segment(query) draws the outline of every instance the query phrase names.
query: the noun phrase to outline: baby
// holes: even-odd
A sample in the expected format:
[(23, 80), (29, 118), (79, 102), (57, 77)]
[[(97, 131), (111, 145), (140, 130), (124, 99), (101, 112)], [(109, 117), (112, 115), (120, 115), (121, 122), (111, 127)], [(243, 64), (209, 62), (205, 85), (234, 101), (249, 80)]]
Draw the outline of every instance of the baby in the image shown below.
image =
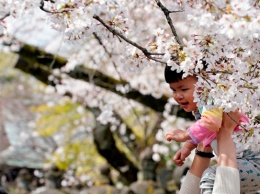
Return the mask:
[[(166, 136), (166, 140), (169, 141), (173, 140), (179, 142), (185, 142), (181, 149), (177, 152), (173, 158), (174, 163), (178, 166), (181, 166), (185, 160), (190, 154), (193, 149), (196, 148), (198, 143), (202, 142), (204, 146), (211, 146), (217, 155), (217, 151), (216, 132), (221, 128), (223, 110), (219, 108), (212, 110), (206, 110), (205, 107), (198, 107), (194, 100), (193, 94), (195, 89), (195, 85), (197, 81), (196, 75), (185, 77), (187, 78), (182, 78), (183, 72), (172, 71), (170, 66), (166, 66), (165, 71), (165, 79), (173, 92), (173, 96), (176, 102), (187, 112), (192, 112), (197, 122), (190, 127), (187, 131), (177, 129), (167, 132)], [(260, 149), (256, 151), (245, 149), (236, 149), (238, 167), (240, 175), (240, 181), (241, 192), (250, 193), (250, 192), (257, 193), (256, 191), (260, 190)], [(202, 177), (200, 187), (202, 193), (212, 192), (214, 182), (214, 178), (216, 170), (216, 166), (214, 165), (205, 170)], [(250, 122), (244, 114), (238, 122)], [(244, 131), (237, 125), (234, 130), (241, 132)], [(212, 157), (213, 154), (202, 157)]]
[[(165, 78), (167, 83), (169, 83), (170, 87), (173, 92), (173, 96), (176, 102), (187, 112), (192, 112), (197, 122), (192, 125), (187, 131), (184, 131), (179, 129), (171, 130), (166, 133), (166, 140), (169, 141), (173, 140), (177, 142), (184, 142), (186, 141), (194, 145), (195, 145), (194, 149), (198, 143), (203, 142), (203, 146), (209, 146), (212, 141), (216, 138), (216, 134), (221, 126), (222, 120), (222, 116), (223, 110), (220, 108), (216, 109), (208, 110), (204, 107), (198, 107), (194, 101), (193, 92), (194, 94), (195, 85), (197, 81), (197, 76), (189, 76), (183, 79), (182, 77), (183, 73), (182, 72), (178, 73), (176, 71), (172, 71), (170, 66), (167, 66), (165, 72)], [(249, 122), (248, 118), (243, 114), (239, 122)], [(240, 130), (238, 124), (234, 130)]]

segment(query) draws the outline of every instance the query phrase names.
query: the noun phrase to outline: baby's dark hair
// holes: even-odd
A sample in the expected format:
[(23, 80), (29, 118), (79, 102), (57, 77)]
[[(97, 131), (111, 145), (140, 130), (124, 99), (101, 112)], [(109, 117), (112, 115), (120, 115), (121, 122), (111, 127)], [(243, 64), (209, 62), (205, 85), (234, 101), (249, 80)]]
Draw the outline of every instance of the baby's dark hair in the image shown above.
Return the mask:
[[(176, 68), (175, 70), (170, 69), (173, 67), (171, 66), (166, 65), (165, 68), (164, 74), (165, 78), (165, 81), (168, 83), (173, 83), (183, 80), (183, 76), (184, 72), (183, 71), (177, 72)], [(204, 58), (202, 59), (201, 59), (203, 66), (204, 71), (207, 68), (208, 64), (205, 60)]]
[(183, 77), (182, 79), (184, 73), (183, 71), (179, 72), (176, 71), (178, 70), (171, 70), (172, 66), (170, 66), (166, 65), (164, 73), (165, 79), (166, 82), (169, 83), (174, 83), (179, 81), (183, 79)]

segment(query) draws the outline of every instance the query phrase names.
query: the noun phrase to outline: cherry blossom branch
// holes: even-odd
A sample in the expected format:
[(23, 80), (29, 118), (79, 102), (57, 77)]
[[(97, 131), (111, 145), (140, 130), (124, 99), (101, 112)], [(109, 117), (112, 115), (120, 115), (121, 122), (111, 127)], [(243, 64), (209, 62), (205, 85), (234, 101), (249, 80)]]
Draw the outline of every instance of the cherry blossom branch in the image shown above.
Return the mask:
[[(127, 85), (127, 80), (120, 81), (112, 77), (105, 74), (98, 70), (96, 70), (79, 65), (73, 70), (67, 73), (68, 76), (74, 79), (80, 80), (91, 83), (91, 78), (96, 87), (100, 87), (116, 94), (120, 96), (126, 96), (126, 98), (131, 99), (142, 104), (145, 106), (149, 107), (157, 112), (163, 112), (165, 104), (167, 103), (168, 97), (167, 95), (164, 95), (159, 98), (156, 98), (149, 94), (144, 95), (140, 93), (140, 91), (133, 89), (126, 94), (121, 92), (116, 89), (116, 85)], [(57, 84), (52, 80), (48, 80), (49, 76), (50, 76), (52, 71), (49, 67), (49, 62), (54, 58), (53, 54), (44, 51), (34, 46), (25, 44), (18, 52), (19, 56), (19, 59), (15, 67), (27, 73), (32, 75), (43, 82), (53, 86)], [(55, 63), (53, 66), (54, 69), (64, 67), (68, 60), (58, 56), (55, 61)], [(181, 110), (178, 114), (178, 116), (183, 117), (188, 117), (190, 115)], [(49, 56), (49, 58), (40, 58), (37, 56)], [(90, 74), (95, 71), (95, 73), (92, 78)]]
[(208, 74), (219, 74), (217, 73), (230, 74), (231, 76), (232, 73), (226, 70), (223, 71), (217, 70), (213, 71), (204, 71)]
[(165, 62), (160, 60), (154, 57), (151, 56), (154, 55), (163, 55), (163, 53), (152, 53), (150, 52), (145, 48), (130, 40), (116, 30), (105, 23), (99, 16), (95, 15), (92, 17), (97, 20), (113, 34), (118, 37), (122, 39), (126, 42), (137, 48), (143, 52), (143, 53), (147, 58), (160, 63), (165, 64), (167, 63)]
[(54, 1), (50, 0), (41, 0), (39, 8), (43, 11), (49, 13), (55, 14), (67, 12), (72, 11), (71, 9), (64, 9), (60, 11), (51, 11), (44, 8), (44, 1), (50, 1), (52, 3), (56, 3)]
[(172, 22), (172, 20), (170, 16), (170, 12), (171, 13), (183, 12), (183, 10), (177, 11), (170, 11), (159, 1), (161, 0), (156, 0), (157, 5), (159, 6), (165, 15), (168, 23), (175, 38), (177, 42), (180, 46), (181, 50), (182, 48), (182, 44), (178, 36), (175, 28)]
[(254, 75), (256, 70), (259, 66), (257, 65), (260, 61), (258, 60), (256, 63), (254, 68), (251, 72), (252, 74), (251, 79), (252, 79)]
[(10, 13), (5, 14), (2, 18), (1, 16), (0, 21), (5, 19), (6, 17), (10, 16)]
[[(99, 43), (110, 58), (112, 58), (112, 53), (108, 51), (108, 50), (104, 44), (103, 43), (100, 37), (95, 33), (93, 33), (95, 38), (96, 38)], [(134, 115), (136, 116), (137, 120), (140, 125), (141, 127), (142, 125), (142, 123), (139, 116), (138, 115), (135, 109), (129, 100), (130, 99), (127, 99)], [(123, 83), (123, 79), (119, 71), (118, 70), (118, 69), (115, 62), (112, 59), (112, 63), (118, 75), (121, 82)], [(126, 97), (126, 95), (123, 96)]]
[(247, 128), (246, 128), (239, 123), (235, 120), (227, 113), (228, 117), (239, 126), (242, 127), (246, 132), (247, 130)]

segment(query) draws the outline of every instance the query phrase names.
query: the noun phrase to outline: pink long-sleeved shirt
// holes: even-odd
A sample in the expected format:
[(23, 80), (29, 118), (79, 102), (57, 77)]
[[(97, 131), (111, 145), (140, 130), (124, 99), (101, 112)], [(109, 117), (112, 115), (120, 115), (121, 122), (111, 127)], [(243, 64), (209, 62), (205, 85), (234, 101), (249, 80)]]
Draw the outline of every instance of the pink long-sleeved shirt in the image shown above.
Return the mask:
[[(214, 140), (216, 136), (216, 132), (220, 129), (222, 121), (222, 115), (223, 111), (221, 108), (209, 110), (207, 110), (203, 108), (200, 110), (201, 114), (201, 118), (188, 129), (188, 132), (192, 140), (190, 142), (194, 144), (199, 144), (197, 143), (203, 142), (204, 147), (205, 146), (209, 144)], [(244, 122), (249, 122), (249, 120), (243, 113), (242, 116), (239, 121), (239, 123)], [(240, 130), (239, 125), (237, 125), (234, 130)]]

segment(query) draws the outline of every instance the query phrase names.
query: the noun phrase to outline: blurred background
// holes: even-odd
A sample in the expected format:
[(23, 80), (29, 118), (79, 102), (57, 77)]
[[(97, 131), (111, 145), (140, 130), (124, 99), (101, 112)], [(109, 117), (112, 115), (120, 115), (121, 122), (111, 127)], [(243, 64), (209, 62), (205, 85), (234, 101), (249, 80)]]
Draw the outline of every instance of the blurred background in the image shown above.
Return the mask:
[[(171, 97), (171, 92), (164, 80), (164, 65), (151, 66), (133, 73), (124, 69), (124, 62), (110, 56), (112, 52), (116, 57), (118, 50), (126, 48), (120, 43), (106, 43), (101, 41), (96, 34), (82, 44), (74, 44), (66, 42), (60, 34), (45, 24), (39, 11), (38, 18), (23, 18), (14, 25), (12, 30), (13, 38), (5, 39), (2, 46), (7, 48), (6, 52), (0, 53), (0, 189), (0, 193), (6, 193), (57, 194), (61, 193), (72, 194), (154, 194), (165, 194), (177, 192), (183, 178), (189, 168), (190, 157), (182, 167), (175, 167), (172, 161), (173, 154), (180, 148), (180, 143), (166, 142), (164, 135), (167, 130), (175, 128), (187, 129), (193, 122), (193, 116), (182, 111)], [(186, 28), (182, 22), (176, 22), (177, 28), (184, 31), (179, 33), (184, 37)], [(76, 65), (79, 61), (83, 62)]]
[[(68, 94), (60, 95), (54, 92), (51, 86), (37, 79), (37, 70), (34, 75), (16, 68), (19, 55), (10, 53), (0, 53), (0, 85), (1, 89), (0, 108), (0, 139), (0, 172), (2, 193), (107, 193), (149, 193), (172, 193), (178, 190), (181, 179), (189, 169), (190, 161), (187, 161), (183, 167), (176, 168), (173, 164), (171, 159), (175, 151), (179, 148), (179, 144), (165, 142), (163, 133), (160, 126), (163, 122), (159, 120), (161, 114), (150, 108), (137, 108), (133, 106), (133, 110), (128, 114), (115, 116), (120, 120), (120, 125), (114, 126), (108, 123), (98, 123), (96, 118), (100, 116), (100, 109), (85, 106)], [(172, 118), (171, 127), (187, 127), (193, 122), (189, 115), (185, 115), (176, 106), (174, 112), (183, 115)], [(140, 94), (138, 98), (145, 97)]]

